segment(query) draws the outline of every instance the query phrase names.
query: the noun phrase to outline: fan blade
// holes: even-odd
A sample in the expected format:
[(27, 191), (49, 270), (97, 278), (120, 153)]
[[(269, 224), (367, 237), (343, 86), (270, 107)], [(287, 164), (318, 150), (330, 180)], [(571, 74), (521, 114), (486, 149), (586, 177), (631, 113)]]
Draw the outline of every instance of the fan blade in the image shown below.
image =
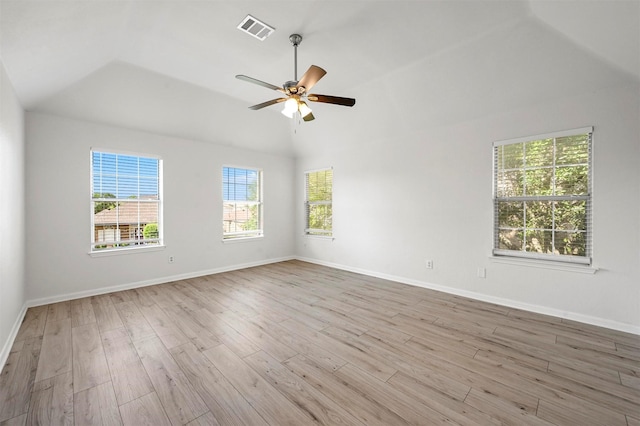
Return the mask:
[(310, 94), (306, 97), (309, 101), (334, 104), (351, 107), (356, 104), (356, 100), (352, 98), (348, 98), (342, 97), (332, 96), (316, 94)]
[(304, 118), (303, 116), (303, 119), (305, 122), (310, 121), (315, 119), (315, 118), (312, 113), (307, 114)]
[(251, 106), (248, 109), (257, 110), (273, 105), (277, 103), (283, 102), (287, 100), (287, 98), (279, 98), (271, 100), (255, 105)]
[(273, 85), (269, 83), (261, 81), (245, 75), (236, 75), (236, 78), (244, 81), (262, 86), (266, 88), (282, 92), (284, 93), (284, 89), (278, 86)]
[(298, 83), (296, 87), (305, 87), (305, 91), (308, 93), (315, 84), (326, 74), (325, 70), (315, 65), (311, 65), (310, 67), (301, 78)]

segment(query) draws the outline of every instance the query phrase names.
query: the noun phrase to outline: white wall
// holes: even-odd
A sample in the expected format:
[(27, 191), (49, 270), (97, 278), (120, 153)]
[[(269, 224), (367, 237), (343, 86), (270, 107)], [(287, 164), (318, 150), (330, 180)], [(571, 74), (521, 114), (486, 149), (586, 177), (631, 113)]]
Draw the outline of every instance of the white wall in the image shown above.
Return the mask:
[[(303, 197), (303, 171), (334, 166), (334, 242), (302, 236), (303, 203), (298, 203), (297, 252), (299, 256), (318, 262), (436, 288), (542, 312), (629, 331), (640, 333), (640, 91), (636, 84), (614, 88), (605, 88), (494, 114), (481, 119), (439, 126), (414, 121), (409, 125), (394, 126), (391, 121), (385, 124), (389, 130), (376, 136), (358, 126), (341, 128), (329, 145), (302, 155), (297, 162), (297, 195)], [(581, 127), (594, 125), (594, 196), (593, 200), (594, 266), (601, 269), (594, 275), (495, 263), (490, 260), (492, 242), (492, 141)], [(368, 122), (375, 128), (385, 126), (384, 115), (370, 115)], [(486, 279), (477, 278), (477, 267), (487, 269)], [(425, 258), (434, 260), (434, 270), (425, 269)]]
[[(27, 267), (28, 299), (39, 303), (91, 293), (103, 288), (154, 283), (246, 265), (258, 264), (294, 256), (293, 224), (294, 220), (293, 182), (294, 160), (288, 157), (162, 136), (37, 113), (27, 113), (27, 179), (26, 187), (27, 233)], [(158, 155), (163, 158), (164, 176), (164, 214), (165, 250), (104, 257), (92, 257), (88, 254), (90, 241), (90, 147)], [(264, 238), (246, 242), (222, 243), (222, 165), (244, 166), (262, 168), (264, 176)], [(175, 256), (175, 263), (168, 264), (168, 255)]]
[(24, 133), (24, 112), (19, 104), (1, 61), (0, 63), (0, 351), (0, 365), (3, 365), (9, 352), (13, 337), (22, 318), (22, 309), (25, 303), (25, 249), (24, 238), (25, 232), (24, 211), (25, 168), (24, 157), (25, 144)]

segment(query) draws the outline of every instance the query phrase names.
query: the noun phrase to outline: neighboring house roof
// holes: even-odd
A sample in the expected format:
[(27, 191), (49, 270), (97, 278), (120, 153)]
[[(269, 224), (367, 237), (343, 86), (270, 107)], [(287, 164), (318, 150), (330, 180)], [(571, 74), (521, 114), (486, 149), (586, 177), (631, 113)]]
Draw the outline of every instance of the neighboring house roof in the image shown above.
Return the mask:
[(117, 207), (100, 211), (94, 215), (94, 225), (117, 224), (137, 224), (156, 223), (158, 220), (158, 205), (155, 203), (120, 202)]
[(233, 209), (225, 208), (223, 215), (223, 221), (236, 222), (244, 222), (250, 219), (250, 213), (249, 209), (241, 209), (243, 208)]

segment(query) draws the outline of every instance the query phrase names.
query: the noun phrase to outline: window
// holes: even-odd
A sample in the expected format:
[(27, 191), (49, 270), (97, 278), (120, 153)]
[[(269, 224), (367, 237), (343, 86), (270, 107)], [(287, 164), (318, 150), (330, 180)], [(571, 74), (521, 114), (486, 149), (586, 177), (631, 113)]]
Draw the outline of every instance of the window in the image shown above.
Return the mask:
[(323, 170), (305, 172), (305, 210), (306, 222), (305, 233), (308, 235), (332, 236), (332, 201), (333, 169), (325, 169)]
[(97, 151), (91, 151), (91, 213), (92, 233), (91, 248), (92, 252), (126, 248), (138, 248), (162, 245), (161, 227), (161, 200), (160, 196), (161, 174), (161, 160), (157, 158)]
[(260, 170), (227, 167), (223, 167), (223, 239), (230, 239), (263, 236), (262, 221), (262, 179)]
[(591, 264), (591, 150), (593, 129), (590, 127), (546, 135), (494, 143), (494, 256), (513, 256)]

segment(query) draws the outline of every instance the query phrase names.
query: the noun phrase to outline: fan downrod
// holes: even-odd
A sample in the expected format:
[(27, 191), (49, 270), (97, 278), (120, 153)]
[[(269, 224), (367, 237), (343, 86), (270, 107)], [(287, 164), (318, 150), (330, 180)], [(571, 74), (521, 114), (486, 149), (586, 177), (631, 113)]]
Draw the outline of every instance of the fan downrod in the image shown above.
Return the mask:
[(298, 34), (291, 34), (289, 38), (294, 48), (294, 80), (297, 84), (298, 79), (297, 76), (297, 48), (300, 43), (302, 40), (302, 36)]

